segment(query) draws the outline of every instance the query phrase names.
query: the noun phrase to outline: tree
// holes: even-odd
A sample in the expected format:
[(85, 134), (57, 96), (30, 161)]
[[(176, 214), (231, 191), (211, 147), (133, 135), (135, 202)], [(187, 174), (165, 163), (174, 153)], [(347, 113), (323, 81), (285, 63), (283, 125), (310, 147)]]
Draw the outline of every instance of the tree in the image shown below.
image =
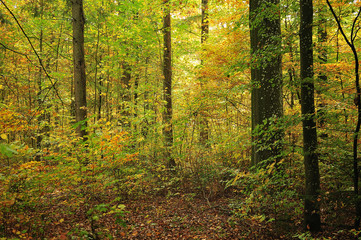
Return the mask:
[(306, 181), (304, 213), (304, 220), (305, 228), (311, 231), (319, 231), (321, 227), (318, 196), (320, 189), (320, 180), (317, 151), (317, 136), (315, 118), (314, 90), (313, 71), (313, 48), (312, 35), (313, 13), (313, 7), (312, 0), (300, 0), (300, 7), (301, 19), (300, 28), (300, 48), (301, 80), (301, 109), (303, 120), (303, 141), (304, 161)]
[[(202, 9), (201, 30), (201, 44), (203, 47), (208, 38), (209, 34), (209, 21), (208, 4), (208, 0), (202, 0), (201, 5)], [(207, 142), (209, 138), (208, 122), (205, 116), (202, 116), (200, 126), (200, 142), (201, 142), (203, 146), (207, 146)], [(203, 91), (203, 85), (201, 82), (201, 91)], [(201, 59), (201, 65), (203, 65), (203, 59)]]
[(74, 73), (74, 84), (75, 106), (75, 117), (78, 124), (77, 131), (78, 135), (85, 140), (87, 133), (86, 126), (87, 128), (87, 120), (86, 122), (87, 114), (86, 86), (85, 60), (84, 51), (84, 26), (85, 22), (83, 8), (83, 0), (73, 0), (72, 3), (73, 32), (73, 51)]
[(359, 192), (359, 178), (360, 170), (358, 164), (358, 143), (359, 133), (361, 125), (361, 100), (360, 98), (361, 92), (359, 72), (359, 59), (357, 51), (355, 44), (355, 40), (359, 31), (358, 20), (361, 14), (361, 6), (358, 10), (356, 16), (353, 20), (350, 37), (348, 38), (345, 33), (343, 29), (341, 24), (341, 20), (337, 17), (333, 8), (329, 1), (330, 0), (326, 0), (327, 3), (331, 12), (337, 23), (339, 31), (340, 31), (347, 44), (351, 49), (355, 61), (354, 70), (355, 82), (356, 94), (354, 102), (357, 107), (357, 121), (353, 137), (353, 179), (355, 200), (355, 204), (356, 216), (354, 226), (357, 230), (359, 228), (361, 219), (361, 198)]
[(164, 4), (163, 29), (163, 42), (164, 46), (163, 57), (163, 88), (165, 104), (165, 108), (163, 116), (165, 125), (163, 131), (164, 136), (165, 140), (165, 155), (168, 162), (169, 167), (175, 167), (175, 162), (171, 155), (171, 149), (173, 145), (173, 135), (172, 112), (173, 108), (172, 107), (172, 65), (171, 32), (171, 25), (170, 4), (170, 0), (164, 0), (163, 4)]
[[(281, 130), (274, 127), (272, 123), (283, 116), (282, 89), (281, 45), (281, 33), (279, 9), (279, 0), (250, 0), (250, 7), (251, 48), (252, 58), (251, 72), (252, 90), (252, 128), (253, 134), (252, 138), (253, 142), (252, 153), (252, 165), (256, 165), (270, 158), (279, 159), (282, 148), (281, 143), (283, 135)], [(257, 136), (261, 131), (268, 136)]]

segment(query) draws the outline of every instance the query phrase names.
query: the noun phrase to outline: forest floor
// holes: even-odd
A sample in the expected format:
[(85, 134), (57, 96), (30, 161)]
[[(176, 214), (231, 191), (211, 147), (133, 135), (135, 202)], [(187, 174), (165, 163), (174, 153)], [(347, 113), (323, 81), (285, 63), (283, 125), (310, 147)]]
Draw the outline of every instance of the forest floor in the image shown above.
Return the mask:
[[(200, 194), (180, 192), (166, 192), (157, 194), (144, 192), (141, 196), (120, 199), (109, 189), (94, 188), (90, 191), (83, 188), (77, 192), (65, 189), (41, 197), (33, 207), (25, 202), (18, 201), (8, 208), (12, 211), (2, 213), (4, 222), (0, 222), (0, 240), (14, 239), (58, 239), (62, 240), (71, 239), (199, 239), (336, 239), (344, 240), (357, 239), (352, 231), (353, 211), (340, 201), (327, 203), (328, 208), (321, 208), (322, 222), (325, 222), (322, 232), (312, 236), (302, 230), (302, 216), (286, 219), (291, 214), (278, 210), (278, 217), (271, 212), (262, 213), (266, 218), (259, 217), (252, 211), (242, 218), (233, 211), (245, 200), (241, 193), (231, 191), (209, 199)], [(255, 204), (250, 207), (256, 208)]]
[[(44, 239), (346, 239), (358, 239), (348, 230), (342, 230), (342, 228), (324, 226), (322, 232), (312, 237), (307, 233), (303, 233), (300, 221), (297, 225), (293, 222), (248, 220), (236, 221), (232, 216), (232, 211), (229, 206), (234, 199), (224, 196), (210, 202), (205, 198), (190, 197), (188, 194), (181, 194), (174, 196), (153, 196), (136, 200), (131, 200), (124, 203), (125, 207), (123, 216), (124, 226), (117, 225), (114, 215), (105, 215), (95, 222), (90, 220), (85, 211), (79, 210), (72, 216), (65, 214), (62, 216), (60, 209), (62, 204), (56, 206), (48, 211), (56, 211), (58, 220), (53, 222), (44, 229)], [(350, 215), (350, 221), (352, 221), (352, 216)]]
[[(140, 199), (126, 202), (125, 206), (123, 219), (126, 225), (122, 227), (116, 224), (114, 216), (103, 218), (95, 223), (91, 223), (84, 212), (80, 211), (71, 217), (58, 215), (57, 218), (62, 220), (53, 221), (52, 226), (47, 226), (44, 235), (49, 239), (107, 239), (111, 238), (116, 239), (287, 239), (289, 234), (283, 234), (272, 228), (272, 224), (263, 222), (263, 223), (255, 221), (239, 224), (232, 220), (232, 214), (229, 206), (230, 198), (220, 198), (211, 202), (205, 199), (197, 198), (191, 198), (187, 195), (179, 195), (170, 197), (162, 196), (158, 196), (145, 199)], [(75, 226), (83, 231), (73, 231)], [(61, 212), (55, 208), (51, 211)]]

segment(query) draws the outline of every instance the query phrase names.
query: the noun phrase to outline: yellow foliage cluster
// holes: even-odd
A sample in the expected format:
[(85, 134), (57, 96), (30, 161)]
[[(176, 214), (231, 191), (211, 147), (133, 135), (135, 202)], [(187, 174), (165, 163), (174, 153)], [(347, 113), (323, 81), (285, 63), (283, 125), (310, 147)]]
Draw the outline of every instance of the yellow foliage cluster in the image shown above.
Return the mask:
[(19, 132), (30, 130), (32, 129), (32, 128), (27, 122), (25, 118), (20, 114), (8, 108), (0, 108), (0, 133)]

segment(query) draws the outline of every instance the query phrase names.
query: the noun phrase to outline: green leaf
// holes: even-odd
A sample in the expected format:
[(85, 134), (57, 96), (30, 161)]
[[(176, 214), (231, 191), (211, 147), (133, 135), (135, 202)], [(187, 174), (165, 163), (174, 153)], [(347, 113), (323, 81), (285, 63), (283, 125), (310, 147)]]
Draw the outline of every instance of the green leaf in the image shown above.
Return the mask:
[(6, 156), (7, 157), (12, 157), (14, 153), (15, 154), (17, 154), (19, 153), (15, 150), (11, 148), (12, 147), (6, 144), (0, 144), (0, 152), (1, 154)]

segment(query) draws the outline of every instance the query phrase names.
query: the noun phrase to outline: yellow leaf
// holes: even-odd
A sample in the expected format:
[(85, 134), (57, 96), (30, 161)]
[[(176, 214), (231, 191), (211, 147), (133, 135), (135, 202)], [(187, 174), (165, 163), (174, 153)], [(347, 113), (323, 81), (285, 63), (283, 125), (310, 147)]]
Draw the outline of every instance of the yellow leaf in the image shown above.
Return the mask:
[(8, 139), (6, 134), (1, 134), (1, 138), (5, 140), (7, 140)]

